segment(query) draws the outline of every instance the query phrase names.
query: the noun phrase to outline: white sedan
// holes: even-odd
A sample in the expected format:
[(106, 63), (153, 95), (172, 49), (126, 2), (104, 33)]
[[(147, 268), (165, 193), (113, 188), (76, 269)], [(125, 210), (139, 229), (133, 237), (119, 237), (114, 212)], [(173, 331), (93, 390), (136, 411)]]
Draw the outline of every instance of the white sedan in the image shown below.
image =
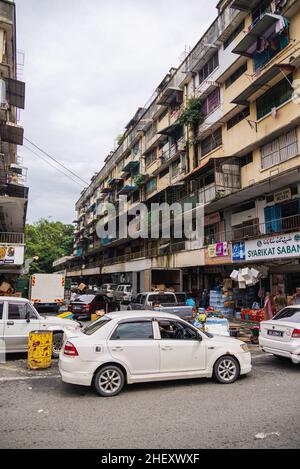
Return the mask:
[(296, 306), (290, 306), (285, 308), (276, 315), (272, 320), (266, 321), (261, 323), (260, 329), (259, 344), (263, 351), (270, 353), (279, 358), (281, 357), (290, 358), (295, 363), (300, 363), (300, 305)]
[(120, 393), (125, 384), (194, 378), (208, 378), (215, 377), (218, 382), (225, 384), (234, 383), (240, 376), (251, 372), (251, 356), (247, 346), (242, 342), (232, 338), (216, 336), (201, 332), (178, 317), (171, 314), (149, 311), (126, 312), (110, 313), (103, 318), (88, 326), (83, 330), (72, 333), (66, 330), (64, 346), (60, 354), (59, 367), (63, 382), (78, 385), (89, 386), (94, 385), (100, 396), (111, 397)]

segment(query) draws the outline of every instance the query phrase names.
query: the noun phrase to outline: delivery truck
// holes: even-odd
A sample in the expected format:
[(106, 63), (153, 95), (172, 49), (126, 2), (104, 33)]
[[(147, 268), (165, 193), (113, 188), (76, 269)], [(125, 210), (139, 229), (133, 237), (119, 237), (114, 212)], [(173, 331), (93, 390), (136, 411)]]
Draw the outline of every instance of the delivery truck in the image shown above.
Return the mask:
[(65, 274), (35, 274), (31, 276), (29, 288), (29, 298), (34, 304), (36, 308), (39, 312), (58, 312), (60, 307), (63, 305), (65, 296)]

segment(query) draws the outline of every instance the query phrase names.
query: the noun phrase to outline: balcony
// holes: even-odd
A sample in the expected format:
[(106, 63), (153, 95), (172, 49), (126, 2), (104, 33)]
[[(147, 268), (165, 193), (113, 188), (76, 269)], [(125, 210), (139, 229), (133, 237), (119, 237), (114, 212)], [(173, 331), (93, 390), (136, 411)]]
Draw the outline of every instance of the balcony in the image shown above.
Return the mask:
[(129, 174), (133, 172), (135, 170), (140, 166), (140, 161), (136, 160), (131, 160), (133, 161), (130, 161), (123, 167), (122, 172), (125, 174)]
[(206, 164), (202, 165), (188, 175), (186, 179), (193, 181), (193, 193), (198, 192), (199, 199), (199, 203), (206, 205), (219, 200), (240, 190), (241, 188), (241, 174), (239, 160), (235, 158), (211, 158)]
[(23, 141), (24, 129), (20, 126), (9, 122), (3, 123), (3, 121), (0, 125), (0, 136), (2, 141), (13, 144), (18, 145), (23, 145)]
[(260, 0), (234, 0), (231, 6), (231, 8), (236, 9), (242, 11), (251, 11), (255, 8), (257, 7), (260, 2)]
[[(279, 32), (277, 29), (277, 24), (279, 20), (278, 15), (271, 14), (268, 10), (263, 11), (258, 15), (250, 26), (247, 33), (239, 43), (233, 50), (233, 53), (253, 58), (254, 62), (254, 71), (259, 70), (289, 44), (289, 35), (288, 26), (287, 21), (284, 29)], [(261, 43), (259, 50), (258, 48), (259, 39)]]
[(183, 94), (183, 90), (179, 86), (182, 80), (180, 75), (178, 74), (176, 69), (171, 69), (169, 73), (165, 78), (158, 88), (157, 93), (158, 91), (158, 98), (157, 103), (160, 105), (167, 106), (171, 104), (174, 99), (178, 98), (178, 101), (182, 100)]
[(24, 234), (25, 233), (13, 233), (7, 232), (9, 233), (3, 232), (1, 233), (0, 234), (0, 244), (3, 245), (3, 244), (10, 245), (14, 245), (19, 244), (23, 245), (25, 243)]
[(273, 220), (269, 222), (248, 224), (241, 227), (234, 227), (227, 231), (222, 231), (216, 234), (214, 238), (209, 237), (206, 241), (209, 244), (220, 242), (230, 241), (234, 242), (260, 238), (261, 237), (268, 237), (271, 235), (292, 233), (300, 231), (300, 214), (292, 216)]

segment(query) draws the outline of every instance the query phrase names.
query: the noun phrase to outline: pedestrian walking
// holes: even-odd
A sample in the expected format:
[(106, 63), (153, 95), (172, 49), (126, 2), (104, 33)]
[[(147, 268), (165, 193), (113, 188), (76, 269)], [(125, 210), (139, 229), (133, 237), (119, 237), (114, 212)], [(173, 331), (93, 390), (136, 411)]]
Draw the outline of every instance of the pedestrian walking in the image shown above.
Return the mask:
[(283, 309), (287, 306), (287, 299), (286, 295), (283, 294), (282, 290), (278, 290), (278, 294), (274, 297), (274, 300), (276, 312), (277, 313)]
[(265, 315), (267, 320), (273, 318), (272, 303), (272, 297), (270, 292), (267, 292), (266, 295), (265, 299), (264, 306)]

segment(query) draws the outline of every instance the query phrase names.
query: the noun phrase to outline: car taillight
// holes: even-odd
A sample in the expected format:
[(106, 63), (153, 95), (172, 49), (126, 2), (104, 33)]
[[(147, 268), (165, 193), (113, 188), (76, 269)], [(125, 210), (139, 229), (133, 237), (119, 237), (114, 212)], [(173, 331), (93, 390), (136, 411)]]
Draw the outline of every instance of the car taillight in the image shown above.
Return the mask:
[(300, 338), (300, 329), (294, 329), (292, 337), (295, 338)]
[(90, 307), (92, 306), (88, 305), (85, 305), (83, 308), (83, 310), (89, 312), (90, 311)]
[(78, 352), (76, 348), (71, 342), (67, 342), (65, 345), (64, 350), (64, 355), (69, 356), (75, 357), (79, 356)]

